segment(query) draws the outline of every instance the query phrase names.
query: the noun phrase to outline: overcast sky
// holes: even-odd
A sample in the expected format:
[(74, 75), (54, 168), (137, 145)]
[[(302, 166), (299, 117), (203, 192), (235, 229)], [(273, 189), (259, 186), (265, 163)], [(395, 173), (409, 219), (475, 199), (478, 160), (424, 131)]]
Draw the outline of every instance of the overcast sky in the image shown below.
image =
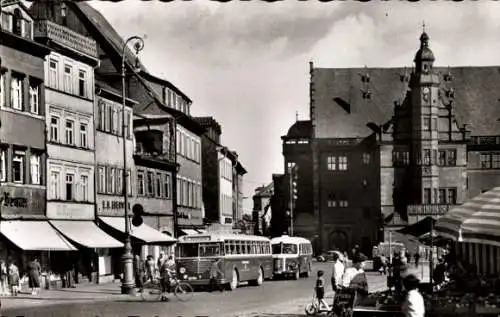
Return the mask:
[(418, 49), (423, 19), (430, 38), (430, 46), (436, 57), (436, 66), (472, 65), (500, 65), (500, 3), (495, 1), (454, 3), (450, 1), (412, 3), (391, 1), (385, 2), (374, 1), (370, 3), (338, 2), (323, 3), (315, 1), (301, 2), (290, 0), (272, 4), (260, 1), (220, 3), (205, 0), (164, 3), (157, 1), (146, 2), (128, 0), (123, 2), (93, 1), (89, 2), (104, 15), (123, 37), (134, 35), (147, 35), (145, 48), (141, 53), (141, 60), (153, 74), (171, 81), (193, 100), (192, 112), (194, 116), (213, 116), (222, 126), (222, 142), (239, 153), (241, 162), (248, 171), (245, 180), (246, 210), (252, 210), (251, 197), (256, 187), (272, 181), (271, 174), (283, 172), (283, 159), (280, 138), (294, 122), (297, 110), (302, 121), (309, 118), (308, 86), (309, 82), (308, 63), (311, 59), (317, 67), (390, 67), (411, 66), (415, 53)]

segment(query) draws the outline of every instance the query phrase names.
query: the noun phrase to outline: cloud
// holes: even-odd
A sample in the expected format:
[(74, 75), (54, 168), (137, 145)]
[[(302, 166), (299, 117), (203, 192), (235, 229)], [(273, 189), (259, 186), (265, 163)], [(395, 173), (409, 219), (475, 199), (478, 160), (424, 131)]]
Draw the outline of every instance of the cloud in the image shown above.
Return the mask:
[[(247, 169), (245, 196), (251, 196), (255, 187), (271, 181), (271, 174), (283, 172), (283, 161), (280, 136), (285, 134), (295, 119), (295, 111), (300, 111), (302, 120), (307, 118), (309, 109), (308, 92), (308, 61), (312, 59), (318, 67), (379, 67), (412, 66), (424, 20), (437, 65), (497, 65), (500, 61), (500, 41), (497, 34), (500, 26), (500, 2), (465, 2), (439, 1), (412, 3), (395, 1), (363, 3), (357, 2), (316, 2), (286, 1), (270, 3), (259, 1), (219, 3), (212, 1), (175, 1), (170, 3), (134, 1), (130, 0), (121, 2), (92, 1), (91, 4), (103, 13), (123, 36), (147, 34), (148, 38), (141, 59), (152, 72), (171, 81), (194, 100), (193, 115), (213, 115), (222, 125), (224, 143), (239, 152), (241, 160)], [(247, 200), (245, 207), (251, 210), (251, 201)]]

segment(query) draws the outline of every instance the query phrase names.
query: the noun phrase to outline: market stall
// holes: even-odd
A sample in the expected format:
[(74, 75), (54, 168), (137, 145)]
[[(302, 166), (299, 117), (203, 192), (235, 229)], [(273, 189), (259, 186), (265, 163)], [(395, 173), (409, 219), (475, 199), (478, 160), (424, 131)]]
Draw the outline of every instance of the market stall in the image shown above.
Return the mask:
[(429, 315), (440, 316), (453, 316), (466, 314), (472, 316), (500, 315), (500, 285), (498, 277), (500, 269), (500, 186), (478, 196), (460, 206), (454, 208), (438, 220), (434, 228), (436, 233), (440, 236), (450, 239), (454, 242), (450, 254), (446, 281), (437, 286), (437, 291), (428, 298), (429, 306)]

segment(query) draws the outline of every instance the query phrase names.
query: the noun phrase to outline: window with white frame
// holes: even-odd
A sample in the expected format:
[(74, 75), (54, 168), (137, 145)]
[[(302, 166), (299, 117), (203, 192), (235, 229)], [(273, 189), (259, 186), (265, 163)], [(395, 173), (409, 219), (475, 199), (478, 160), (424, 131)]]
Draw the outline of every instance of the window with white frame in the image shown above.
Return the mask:
[(80, 123), (80, 146), (83, 148), (88, 148), (88, 137), (87, 133), (88, 127), (86, 123)]
[(53, 88), (58, 88), (58, 61), (54, 60), (55, 59), (50, 59), (49, 64), (49, 86)]
[(168, 174), (164, 174), (163, 177), (163, 193), (165, 198), (170, 198), (170, 175)]
[(64, 80), (64, 91), (68, 92), (69, 93), (73, 93), (72, 76), (72, 66), (67, 64), (65, 64), (64, 67), (64, 72), (63, 76)]
[(101, 166), (99, 166), (98, 169), (98, 190), (100, 193), (104, 193), (106, 192), (105, 187), (106, 189), (105, 174), (105, 167)]
[(87, 71), (79, 69), (78, 87), (78, 95), (81, 97), (87, 97), (86, 88), (86, 72)]
[(156, 192), (156, 197), (162, 197), (162, 187), (161, 174), (157, 173), (156, 176), (155, 180), (156, 182), (156, 188), (155, 186)]
[(4, 107), (5, 105), (5, 77), (4, 73), (3, 73), (0, 68), (0, 107)]
[(50, 188), (51, 198), (54, 199), (59, 199), (61, 198), (60, 181), (60, 175), (59, 171), (51, 171), (50, 175)]
[(31, 180), (31, 184), (40, 185), (41, 183), (41, 176), (40, 178), (41, 170), (41, 156), (37, 154), (33, 153), (32, 152), (30, 159), (30, 166)]
[(70, 173), (67, 173), (66, 176), (65, 188), (66, 190), (66, 200), (73, 200), (74, 198), (74, 174)]
[(144, 176), (143, 172), (138, 172), (137, 175), (137, 194), (142, 196), (145, 195), (145, 183)]
[(152, 195), (154, 192), (154, 177), (152, 172), (147, 172), (147, 193), (148, 195)]
[(12, 174), (13, 182), (18, 183), (23, 183), (24, 181), (24, 169), (25, 152), (23, 151), (16, 151), (18, 150), (14, 151), (12, 169)]
[(327, 169), (330, 170), (336, 170), (336, 157), (334, 156), (328, 156), (327, 159)]
[(75, 121), (67, 119), (69, 120), (66, 120), (65, 131), (65, 141), (67, 145), (73, 145), (75, 144), (74, 135), (74, 122)]
[(59, 117), (55, 116), (52, 115), (50, 120), (50, 141), (54, 142), (58, 142), (59, 136)]
[(125, 113), (126, 131), (126, 137), (129, 138), (131, 137), (132, 133), (132, 128), (133, 128), (131, 112), (127, 110)]
[(123, 171), (125, 170), (121, 169), (117, 169), (116, 176), (116, 193), (119, 194), (123, 194)]
[(113, 134), (117, 134), (118, 132), (118, 124), (119, 126), (118, 117), (118, 109), (114, 107), (113, 106), (111, 114), (112, 116), (111, 121), (112, 119), (111, 131)]
[(132, 183), (131, 178), (132, 172), (131, 174), (131, 169), (128, 169), (127, 172), (128, 177), (127, 188), (127, 195), (130, 196), (132, 195), (133, 191)]
[(12, 73), (11, 82), (11, 107), (14, 109), (19, 110), (23, 110), (23, 77), (20, 75)]
[(88, 185), (89, 183), (88, 178), (90, 178), (86, 175), (81, 175), (80, 177), (81, 193), (81, 197), (80, 197), (82, 201), (89, 201), (88, 192)]
[(114, 168), (110, 168), (110, 175), (109, 173), (110, 181), (110, 188), (108, 192), (112, 194), (116, 193), (116, 169)]
[(338, 169), (344, 171), (348, 169), (348, 164), (347, 157), (345, 156), (342, 156), (338, 157)]
[(182, 152), (180, 151), (181, 147), (181, 134), (179, 130), (177, 130), (176, 133), (176, 152), (178, 153)]
[(34, 114), (40, 114), (40, 103), (39, 105), (40, 97), (40, 89), (38, 84), (34, 82), (30, 82), (29, 89), (29, 98), (30, 112)]
[(6, 180), (6, 176), (7, 172), (6, 167), (7, 167), (6, 160), (6, 151), (4, 148), (0, 148), (0, 181), (5, 182)]

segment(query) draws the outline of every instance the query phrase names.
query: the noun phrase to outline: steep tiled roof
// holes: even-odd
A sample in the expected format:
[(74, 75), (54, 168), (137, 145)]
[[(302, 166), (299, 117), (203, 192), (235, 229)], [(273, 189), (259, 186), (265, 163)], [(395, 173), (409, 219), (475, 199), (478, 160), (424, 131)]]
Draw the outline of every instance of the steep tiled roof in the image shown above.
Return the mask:
[(289, 129), (287, 135), (287, 137), (294, 138), (310, 138), (312, 135), (312, 124), (310, 120), (306, 120), (308, 121), (296, 121)]
[(206, 128), (214, 128), (220, 135), (222, 130), (221, 128), (221, 125), (212, 117), (204, 116), (206, 117), (193, 117), (193, 118), (197, 123)]
[(254, 196), (261, 196), (268, 197), (272, 196), (273, 193), (274, 183), (272, 182), (267, 185), (262, 186), (255, 189), (255, 193)]
[[(395, 102), (403, 100), (408, 89), (408, 83), (401, 80), (406, 73), (409, 77), (412, 70), (401, 68), (314, 68), (312, 79), (313, 91), (314, 118), (316, 127), (316, 137), (323, 138), (337, 138), (364, 137), (374, 132), (366, 125), (371, 122), (379, 125), (386, 122), (393, 117)], [(433, 68), (440, 74), (441, 86), (441, 95), (440, 102), (445, 103), (449, 102), (443, 92), (453, 89), (455, 96), (453, 100), (453, 108), (459, 125), (468, 124), (473, 135), (500, 135), (500, 123), (496, 121), (500, 116), (500, 66), (489, 66), (487, 67), (469, 67)], [(371, 92), (370, 99), (363, 99), (363, 90)], [(449, 72), (452, 76), (451, 81), (447, 82), (443, 79)], [(369, 82), (363, 82), (361, 77), (369, 73)]]

